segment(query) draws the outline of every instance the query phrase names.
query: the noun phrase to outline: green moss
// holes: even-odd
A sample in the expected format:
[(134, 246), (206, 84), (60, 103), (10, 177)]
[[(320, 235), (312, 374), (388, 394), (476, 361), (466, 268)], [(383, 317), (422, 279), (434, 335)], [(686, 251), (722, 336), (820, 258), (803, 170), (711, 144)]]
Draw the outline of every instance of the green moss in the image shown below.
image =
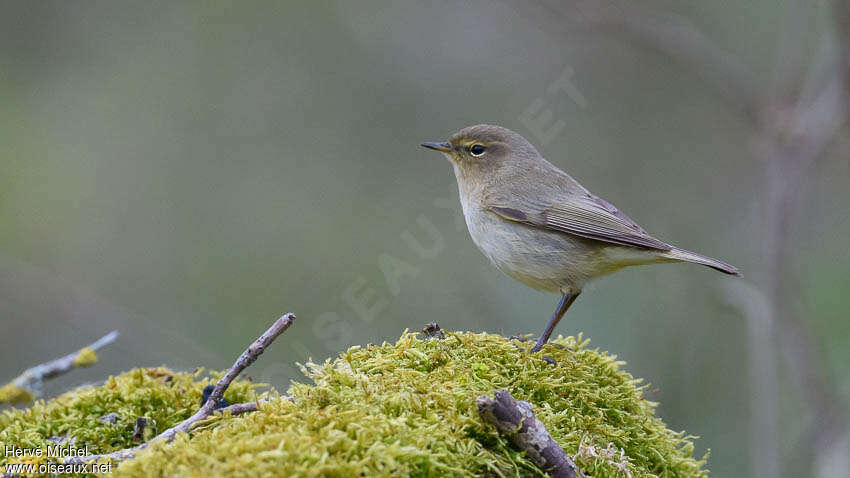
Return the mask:
[[(201, 372), (179, 373), (163, 368), (134, 369), (133, 371), (106, 380), (104, 384), (76, 389), (48, 401), (37, 400), (30, 408), (19, 410), (4, 410), (0, 416), (0, 450), (5, 450), (5, 446), (31, 450), (40, 449), (45, 456), (49, 446), (54, 447), (59, 443), (71, 443), (74, 449), (86, 449), (91, 454), (104, 453), (138, 445), (132, 438), (137, 417), (151, 417), (162, 431), (189, 417), (199, 406), (202, 389), (211, 382), (209, 378), (200, 379)], [(227, 392), (226, 398), (234, 402), (255, 400), (254, 385), (244, 381), (236, 381)], [(6, 463), (25, 462), (39, 463), (47, 458), (27, 460), (0, 454), (0, 471)]]
[(94, 349), (90, 348), (82, 348), (79, 352), (76, 358), (74, 359), (73, 364), (78, 367), (85, 367), (90, 366), (96, 363), (98, 359), (97, 353)]
[[(189, 435), (183, 434), (170, 444), (156, 443), (113, 471), (116, 477), (180, 476), (192, 477), (275, 476), (328, 477), (369, 476), (537, 476), (540, 472), (492, 428), (482, 423), (475, 408), (475, 397), (504, 387), (517, 398), (531, 402), (539, 419), (590, 477), (707, 477), (703, 459), (693, 459), (691, 438), (669, 430), (654, 414), (654, 404), (643, 397), (641, 383), (623, 370), (615, 357), (587, 348), (581, 337), (560, 339), (544, 348), (543, 354), (528, 355), (530, 344), (489, 334), (449, 333), (444, 340), (422, 340), (405, 333), (397, 343), (351, 348), (334, 360), (303, 367), (312, 384), (294, 383), (288, 392), (295, 399), (262, 402), (260, 411), (237, 416), (213, 416)], [(204, 382), (189, 374), (178, 374), (162, 369), (136, 370), (112, 379), (102, 386), (75, 391), (46, 403), (40, 402), (27, 411), (7, 412), (0, 418), (0, 445), (44, 446), (52, 435), (67, 435), (94, 448), (92, 452), (108, 452), (132, 445), (133, 424), (137, 416), (152, 417), (162, 430), (189, 416), (197, 407)], [(231, 403), (257, 399), (251, 385), (238, 382), (226, 394)], [(121, 419), (114, 425), (106, 425), (97, 419), (116, 410)], [(542, 355), (552, 357), (558, 364), (549, 364)]]
[(620, 369), (621, 363), (611, 356), (586, 348), (586, 343), (572, 338), (560, 339), (543, 351), (558, 362), (554, 366), (524, 350), (531, 345), (489, 334), (449, 333), (445, 340), (421, 340), (407, 333), (395, 344), (351, 348), (335, 360), (320, 365), (308, 364), (305, 370), (314, 384), (294, 384), (289, 391), (295, 401), (279, 400), (263, 405), (260, 412), (235, 417), (214, 419), (190, 439), (185, 435), (171, 444), (157, 445), (119, 467), (115, 476), (331, 476), (523, 476), (540, 474), (531, 463), (478, 418), (474, 403), (476, 396), (503, 388), (534, 405), (536, 414), (560, 445), (576, 456), (579, 466), (593, 477), (705, 477), (704, 460), (692, 459), (693, 446), (689, 438), (671, 431), (653, 414), (654, 404), (644, 399), (639, 381)]

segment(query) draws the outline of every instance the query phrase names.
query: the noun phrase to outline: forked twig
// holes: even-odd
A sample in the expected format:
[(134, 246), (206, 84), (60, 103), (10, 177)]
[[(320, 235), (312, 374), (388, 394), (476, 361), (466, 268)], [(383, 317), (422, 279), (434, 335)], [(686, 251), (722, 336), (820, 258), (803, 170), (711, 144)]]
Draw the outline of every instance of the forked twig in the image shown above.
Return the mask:
[(288, 329), (295, 320), (295, 314), (287, 313), (275, 321), (273, 325), (249, 346), (239, 357), (230, 369), (217, 383), (213, 391), (207, 400), (195, 414), (177, 425), (161, 433), (150, 440), (138, 446), (110, 453), (69, 458), (64, 462), (70, 464), (77, 464), (88, 463), (104, 459), (123, 460), (135, 457), (135, 453), (153, 443), (161, 441), (170, 442), (181, 432), (189, 432), (194, 424), (211, 416), (215, 413), (227, 411), (234, 415), (258, 410), (260, 401), (232, 405), (218, 410), (215, 407), (232, 381), (246, 368), (252, 364), (278, 336)]

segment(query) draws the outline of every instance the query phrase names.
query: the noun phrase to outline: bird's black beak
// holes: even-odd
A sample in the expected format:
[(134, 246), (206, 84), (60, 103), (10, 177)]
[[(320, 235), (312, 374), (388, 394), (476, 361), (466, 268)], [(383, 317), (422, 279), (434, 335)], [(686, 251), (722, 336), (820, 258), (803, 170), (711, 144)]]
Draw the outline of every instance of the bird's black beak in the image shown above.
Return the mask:
[(451, 144), (447, 142), (422, 142), (421, 146), (438, 151), (446, 153), (453, 151)]

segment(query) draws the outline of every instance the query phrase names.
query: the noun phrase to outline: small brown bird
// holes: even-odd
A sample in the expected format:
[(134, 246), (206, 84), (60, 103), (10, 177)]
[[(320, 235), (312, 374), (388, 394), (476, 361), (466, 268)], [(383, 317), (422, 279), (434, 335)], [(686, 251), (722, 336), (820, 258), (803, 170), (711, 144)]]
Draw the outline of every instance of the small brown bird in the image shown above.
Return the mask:
[(515, 132), (499, 126), (482, 124), (468, 127), (457, 132), (446, 142), (425, 142), (421, 146), (442, 152), (452, 164), (458, 184), (461, 204), (470, 235), (479, 249), (505, 274), (535, 289), (561, 293), (562, 299), (532, 351), (536, 352), (547, 342), (555, 326), (589, 281), (614, 272), (626, 266), (671, 262), (690, 262), (705, 265), (730, 275), (740, 275), (738, 269), (721, 261), (672, 246), (653, 237), (610, 203), (592, 194), (571, 177), (544, 159), (527, 140)]

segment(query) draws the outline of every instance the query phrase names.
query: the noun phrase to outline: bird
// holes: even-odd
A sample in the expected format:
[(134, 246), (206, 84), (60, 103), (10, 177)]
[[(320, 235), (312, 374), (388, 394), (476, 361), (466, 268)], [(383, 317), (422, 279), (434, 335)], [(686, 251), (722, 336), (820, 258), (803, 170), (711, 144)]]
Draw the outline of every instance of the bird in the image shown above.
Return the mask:
[(463, 215), (473, 242), (496, 267), (510, 277), (534, 289), (561, 294), (560, 301), (530, 353), (538, 352), (548, 341), (555, 327), (588, 283), (597, 278), (611, 274), (627, 266), (663, 263), (686, 262), (704, 265), (729, 275), (740, 276), (738, 268), (719, 260), (670, 245), (652, 236), (614, 205), (590, 192), (569, 175), (545, 159), (531, 143), (518, 133), (497, 125), (479, 124), (460, 129), (445, 142), (423, 142), (420, 146), (441, 152), (451, 162), (456, 178)]

